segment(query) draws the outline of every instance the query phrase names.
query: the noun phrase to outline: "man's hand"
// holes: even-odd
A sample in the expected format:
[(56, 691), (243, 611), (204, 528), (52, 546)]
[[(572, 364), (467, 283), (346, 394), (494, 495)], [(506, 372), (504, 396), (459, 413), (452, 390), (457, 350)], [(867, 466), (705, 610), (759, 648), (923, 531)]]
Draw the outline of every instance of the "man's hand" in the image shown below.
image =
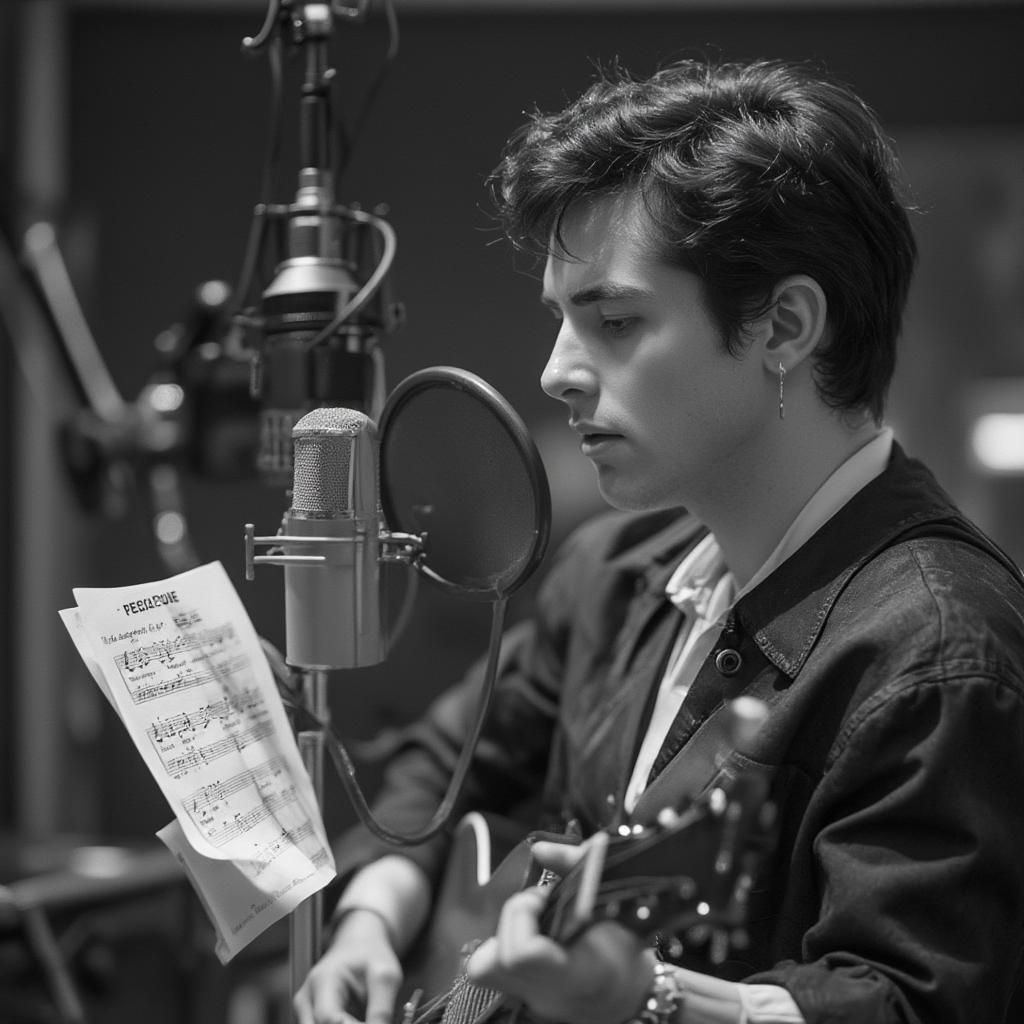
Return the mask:
[(294, 998), (294, 1007), (298, 1024), (350, 1024), (354, 1021), (365, 1020), (367, 1024), (392, 1024), (396, 997), (402, 978), (401, 966), (382, 918), (372, 911), (357, 909), (347, 913), (336, 932), (329, 948), (311, 970)]
[[(573, 1024), (621, 1024), (638, 1013), (652, 980), (654, 957), (649, 945), (624, 928), (612, 922), (600, 922), (586, 931), (567, 948), (540, 934), (537, 921), (547, 898), (545, 889), (532, 888), (515, 895), (505, 902), (496, 934), (475, 950), (466, 967), (471, 981), (521, 999), (536, 1015)], [(562, 875), (582, 856), (581, 848), (538, 842), (533, 849), (534, 858), (543, 866)]]

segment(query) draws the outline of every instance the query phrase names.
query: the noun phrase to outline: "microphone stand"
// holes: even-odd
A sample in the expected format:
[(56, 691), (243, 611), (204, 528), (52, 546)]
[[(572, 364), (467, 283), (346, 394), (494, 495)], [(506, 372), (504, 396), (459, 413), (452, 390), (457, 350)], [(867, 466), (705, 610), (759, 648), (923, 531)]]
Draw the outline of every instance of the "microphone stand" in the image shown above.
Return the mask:
[[(290, 972), (291, 993), (296, 993), (321, 953), (322, 929), (323, 893), (321, 889), (299, 904), (292, 912), (289, 922)], [(324, 730), (300, 730), (297, 734), (297, 744), (303, 764), (311, 780), (318, 804), (322, 808), (324, 773)], [(328, 712), (327, 693), (327, 672), (323, 670), (292, 668), (293, 677), (299, 682), (298, 688), (303, 707), (321, 721), (326, 721)]]
[[(287, 33), (302, 48), (305, 65), (298, 121), (300, 166), (298, 191), (292, 206), (260, 205), (257, 216), (286, 220), (287, 250), (262, 298), (256, 318), (239, 317), (240, 324), (259, 328), (263, 341), (253, 354), (252, 394), (264, 399), (263, 440), (257, 463), (266, 483), (287, 482), (292, 470), (291, 426), (309, 407), (321, 404), (352, 405), (352, 399), (341, 401), (331, 392), (355, 356), (364, 355), (374, 377), (367, 406), (376, 415), (383, 387), (381, 361), (372, 337), (372, 328), (352, 319), (379, 291), (395, 254), (394, 231), (378, 216), (335, 204), (330, 137), (330, 88), (335, 72), (329, 65), (328, 45), (335, 15), (361, 21), (368, 11), (368, 0), (359, 0), (354, 7), (332, 0), (330, 4), (308, 0), (270, 0), (262, 31), (243, 40), (243, 50), (253, 53), (268, 45), (273, 35)], [(294, 693), (307, 720), (320, 723), (318, 728), (297, 727), (296, 739), (300, 757), (312, 783), (318, 807), (323, 808), (325, 729), (328, 720), (327, 669), (289, 665)], [(318, 891), (296, 906), (289, 917), (289, 961), (291, 993), (298, 991), (321, 952), (323, 933), (323, 892)], [(353, 275), (360, 263), (356, 234), (342, 242), (344, 226), (376, 229), (384, 244), (375, 269), (361, 286)], [(247, 578), (254, 561), (289, 562), (289, 556), (252, 557), (252, 544), (283, 538), (255, 538), (247, 525)], [(307, 371), (314, 377), (313, 394), (296, 393), (294, 381)], [(399, 316), (397, 307), (382, 318), (384, 328), (393, 328)], [(331, 299), (329, 311), (322, 306), (324, 296)], [(256, 249), (261, 248), (262, 231), (257, 234)]]

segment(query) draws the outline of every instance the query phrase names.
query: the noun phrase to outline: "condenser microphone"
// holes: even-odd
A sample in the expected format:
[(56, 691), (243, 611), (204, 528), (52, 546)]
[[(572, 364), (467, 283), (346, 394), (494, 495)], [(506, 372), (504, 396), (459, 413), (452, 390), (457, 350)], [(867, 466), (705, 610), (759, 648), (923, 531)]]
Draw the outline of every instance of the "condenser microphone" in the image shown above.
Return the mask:
[(326, 407), (307, 412), (293, 427), (294, 471), (292, 503), (283, 520), (284, 552), (289, 557), (284, 569), (286, 634), (286, 661), (293, 667), (305, 669), (345, 669), (377, 664), (386, 656), (386, 638), (382, 623), (379, 553), (378, 445), (376, 424), (368, 416), (354, 409)]
[(260, 305), (262, 339), (252, 389), (261, 402), (257, 467), (266, 484), (285, 486), (293, 473), (291, 434), (298, 421), (310, 409), (319, 405), (362, 406), (370, 367), (358, 344), (350, 351), (348, 333), (332, 332), (322, 345), (313, 342), (359, 290), (353, 276), (354, 262), (344, 259), (342, 221), (335, 213), (331, 174), (313, 167), (301, 170), (296, 202), (288, 207), (286, 258), (278, 264), (272, 281), (264, 291)]
[(383, 399), (383, 381), (378, 339), (381, 333), (396, 329), (404, 314), (401, 304), (394, 301), (386, 278), (395, 253), (394, 230), (377, 214), (336, 205), (330, 172), (310, 167), (302, 169), (295, 202), (285, 209), (287, 251), (261, 298), (259, 313), (261, 340), (253, 368), (251, 391), (260, 402), (257, 468), (265, 484), (285, 487), (293, 472), (291, 435), (295, 425), (306, 412), (317, 407), (354, 407), (375, 416)]

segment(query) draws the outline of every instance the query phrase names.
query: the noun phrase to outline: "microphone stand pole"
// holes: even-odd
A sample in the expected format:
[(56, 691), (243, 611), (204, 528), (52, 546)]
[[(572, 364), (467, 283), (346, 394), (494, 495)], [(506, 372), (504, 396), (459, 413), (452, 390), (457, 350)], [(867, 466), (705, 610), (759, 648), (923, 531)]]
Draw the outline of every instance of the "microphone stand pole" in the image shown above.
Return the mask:
[[(329, 93), (335, 70), (329, 67), (328, 47), (335, 15), (361, 21), (368, 9), (368, 0), (357, 0), (354, 7), (337, 0), (270, 0), (266, 22), (257, 37), (243, 40), (243, 48), (252, 53), (265, 45), (275, 30), (280, 32), (287, 23), (292, 38), (304, 51), (305, 71), (298, 119), (300, 160), (299, 188), (294, 205), (289, 208), (288, 257), (264, 295), (264, 308), (269, 295), (296, 301), (308, 292), (315, 298), (325, 288), (324, 277), (336, 292), (335, 315), (357, 302), (362, 294), (349, 275), (338, 247), (341, 229), (339, 214), (333, 200)], [(289, 916), (291, 994), (298, 990), (321, 953), (323, 893), (317, 892), (298, 905)], [(313, 714), (315, 720), (327, 722), (327, 670), (290, 666), (304, 708)], [(298, 731), (296, 737), (299, 753), (313, 786), (318, 806), (322, 810), (325, 738), (322, 729)], [(311, 396), (314, 406), (324, 396)], [(330, 329), (341, 326), (340, 320), (330, 324)], [(368, 291), (373, 275), (362, 287)], [(289, 316), (297, 312), (286, 303)]]
[[(299, 904), (292, 912), (289, 919), (290, 977), (292, 995), (298, 991), (321, 952), (323, 895), (322, 891), (318, 891)], [(324, 735), (321, 729), (298, 731), (297, 742), (300, 755), (311, 780), (319, 807), (323, 806), (324, 758)], [(301, 697), (303, 706), (321, 721), (326, 721), (328, 712), (327, 695), (327, 671), (315, 669), (292, 669), (301, 685)]]
[[(297, 28), (305, 51), (306, 65), (299, 120), (302, 167), (318, 169), (315, 176), (321, 188), (316, 196), (324, 214), (327, 215), (325, 186), (330, 180), (329, 114), (327, 96), (333, 74), (328, 68), (327, 45), (332, 26), (332, 11), (324, 5), (302, 2), (293, 17), (293, 27)], [(321, 952), (323, 894), (318, 891), (296, 907), (290, 916), (290, 974), (292, 995), (297, 992)], [(297, 735), (297, 745), (305, 767), (311, 779), (319, 808), (323, 807), (323, 768), (324, 736), (321, 730), (300, 730)], [(321, 669), (294, 668), (301, 685), (303, 706), (323, 722), (327, 720), (327, 672)]]

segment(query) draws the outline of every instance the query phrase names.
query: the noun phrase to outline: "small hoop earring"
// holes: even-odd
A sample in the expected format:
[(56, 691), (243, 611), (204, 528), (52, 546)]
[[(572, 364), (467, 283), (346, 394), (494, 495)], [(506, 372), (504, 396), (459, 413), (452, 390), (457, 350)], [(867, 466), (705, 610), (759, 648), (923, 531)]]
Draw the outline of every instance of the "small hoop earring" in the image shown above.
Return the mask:
[(780, 420), (785, 418), (784, 401), (784, 382), (786, 371), (781, 361), (778, 366), (779, 378), (779, 416)]

